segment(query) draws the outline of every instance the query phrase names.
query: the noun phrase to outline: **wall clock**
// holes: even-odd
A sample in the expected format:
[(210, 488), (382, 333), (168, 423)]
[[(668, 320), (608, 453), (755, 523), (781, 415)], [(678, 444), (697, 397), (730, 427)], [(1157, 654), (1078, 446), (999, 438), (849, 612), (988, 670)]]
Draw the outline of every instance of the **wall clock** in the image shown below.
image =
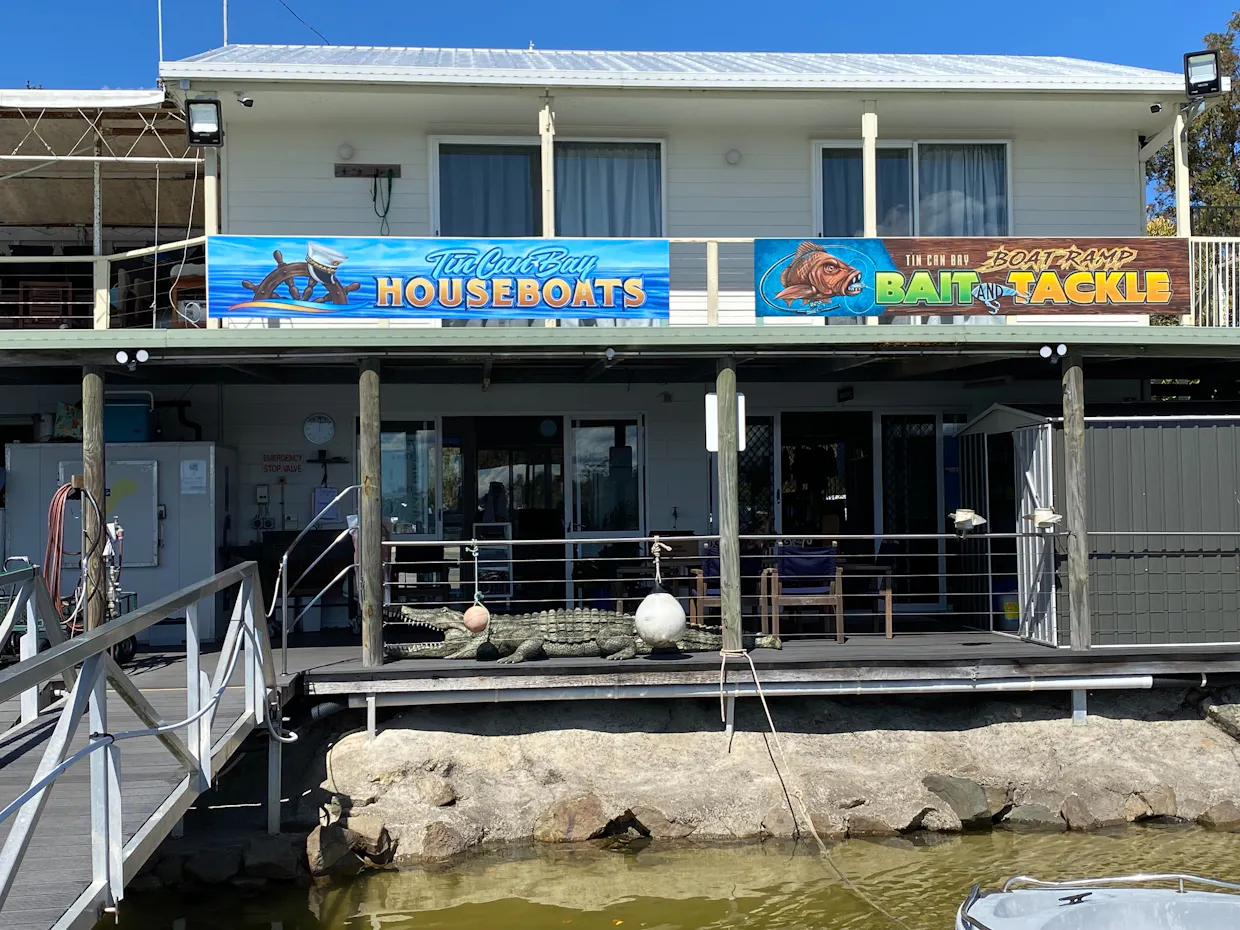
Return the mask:
[(307, 417), (303, 426), (303, 431), (306, 439), (310, 442), (317, 445), (325, 445), (334, 437), (334, 421), (327, 414), (317, 413)]

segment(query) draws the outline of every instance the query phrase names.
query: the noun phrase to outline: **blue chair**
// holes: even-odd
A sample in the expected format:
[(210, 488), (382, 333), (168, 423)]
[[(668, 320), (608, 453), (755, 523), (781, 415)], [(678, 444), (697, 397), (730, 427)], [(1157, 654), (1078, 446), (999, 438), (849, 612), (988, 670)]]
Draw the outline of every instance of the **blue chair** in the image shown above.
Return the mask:
[(763, 632), (779, 635), (780, 610), (784, 607), (831, 607), (835, 616), (835, 634), (838, 642), (844, 642), (843, 583), (843, 570), (837, 557), (837, 546), (804, 546), (781, 540), (775, 547), (775, 565), (765, 570), (763, 574), (766, 609), (762, 611)]

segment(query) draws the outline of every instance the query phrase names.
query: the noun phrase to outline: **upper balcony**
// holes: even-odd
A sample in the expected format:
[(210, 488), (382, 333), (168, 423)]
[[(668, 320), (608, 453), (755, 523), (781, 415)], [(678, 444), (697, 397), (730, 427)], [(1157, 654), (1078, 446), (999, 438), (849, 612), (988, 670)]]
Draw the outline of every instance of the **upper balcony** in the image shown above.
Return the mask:
[[(175, 99), (106, 113), (55, 102), (14, 93), (0, 99), (0, 198), (22, 186), (20, 227), (0, 228), (0, 327), (43, 328), (606, 326), (732, 327), (740, 339), (741, 328), (864, 324), (984, 326), (1000, 323), (1233, 326), (1237, 318), (1232, 239), (1189, 239), (1187, 200), (1181, 196), (1179, 238), (1144, 239), (1143, 161), (1177, 137), (1183, 88), (1180, 75), (1080, 61), (992, 56), (789, 56), (315, 49), (236, 46), (160, 66)], [(597, 292), (546, 295), (530, 305), (518, 276), (478, 298), (468, 292), (472, 270), (451, 274), (423, 259), (451, 239), (523, 252), (547, 247), (599, 253)], [(166, 127), (190, 98), (218, 100), (223, 147), (185, 151), (183, 126)], [(606, 281), (628, 276), (606, 266), (628, 243), (643, 254), (643, 302), (608, 315)], [(311, 245), (339, 259), (341, 293), (331, 298), (309, 255)], [(42, 157), (54, 126), (70, 149), (80, 122), (94, 154)], [(252, 237), (248, 264), (218, 265), (235, 237)], [(799, 246), (817, 241), (811, 261), (790, 267)], [(122, 152), (117, 132), (134, 136)]]

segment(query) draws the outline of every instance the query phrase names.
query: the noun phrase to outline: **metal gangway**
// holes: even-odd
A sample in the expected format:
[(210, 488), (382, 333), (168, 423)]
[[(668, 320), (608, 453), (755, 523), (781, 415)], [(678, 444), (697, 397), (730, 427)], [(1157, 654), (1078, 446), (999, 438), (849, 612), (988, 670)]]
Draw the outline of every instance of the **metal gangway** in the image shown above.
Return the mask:
[[(7, 641), (24, 615), (19, 661), (0, 672), (0, 712), (20, 713), (20, 721), (0, 738), (0, 929), (89, 928), (122, 900), (126, 886), (254, 729), (268, 730), (267, 829), (274, 833), (280, 829), (281, 744), (294, 739), (280, 728), (283, 691), (274, 669), (256, 563), (247, 561), (78, 636), (66, 639), (37, 566), (0, 573), (0, 590), (9, 589), (8, 606), (0, 632), (0, 645)], [(185, 618), (185, 657), (164, 655), (150, 668), (121, 668), (109, 653), (113, 647), (164, 620)], [(219, 652), (212, 657), (200, 649), (199, 604), (220, 595), (232, 597), (231, 617)], [(50, 648), (37, 652), (41, 633)]]

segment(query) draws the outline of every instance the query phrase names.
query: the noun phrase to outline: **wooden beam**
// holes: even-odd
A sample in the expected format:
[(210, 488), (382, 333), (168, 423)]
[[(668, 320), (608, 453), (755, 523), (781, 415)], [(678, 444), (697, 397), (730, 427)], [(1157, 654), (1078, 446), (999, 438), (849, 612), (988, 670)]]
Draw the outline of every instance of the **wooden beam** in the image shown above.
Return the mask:
[(360, 453), (361, 497), (359, 535), (359, 576), (361, 597), (362, 661), (366, 667), (380, 666), (383, 660), (382, 619), (384, 598), (382, 557), (381, 434), (379, 365), (375, 358), (362, 361), (359, 382)]
[(720, 592), (724, 650), (738, 650), (742, 648), (741, 623), (741, 590), (739, 540), (738, 413), (737, 406), (736, 364), (734, 359), (726, 359), (719, 363), (716, 382), (719, 442), (717, 460), (720, 522)]
[(107, 505), (106, 494), (104, 424), (104, 373), (101, 367), (88, 366), (83, 368), (82, 391), (82, 450), (84, 489), (91, 499), (82, 499), (80, 509), (85, 538), (85, 618), (87, 630), (94, 630), (106, 621), (106, 585), (103, 536)]
[(1082, 357), (1078, 352), (1072, 352), (1064, 360), (1062, 380), (1063, 394), (1065, 482), (1065, 522), (1068, 533), (1067, 558), (1070, 617), (1070, 645), (1073, 650), (1088, 650), (1091, 646), (1091, 636), (1088, 594), (1089, 547), (1087, 538), (1085, 435)]

